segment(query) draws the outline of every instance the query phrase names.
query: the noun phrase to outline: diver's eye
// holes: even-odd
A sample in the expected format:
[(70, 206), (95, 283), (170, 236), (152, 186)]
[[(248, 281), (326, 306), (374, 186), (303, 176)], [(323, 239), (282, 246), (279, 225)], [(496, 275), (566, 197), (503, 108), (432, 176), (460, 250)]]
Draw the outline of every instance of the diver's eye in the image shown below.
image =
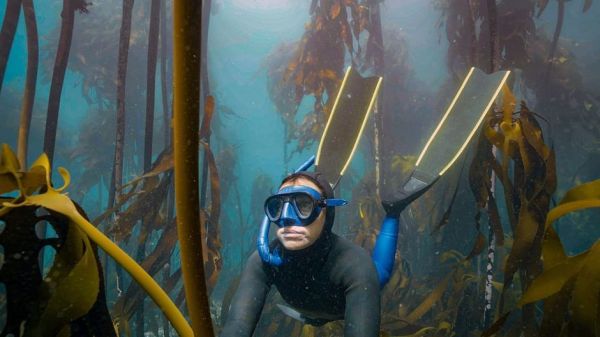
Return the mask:
[(312, 214), (314, 207), (314, 199), (310, 196), (301, 192), (294, 197), (296, 206), (299, 212), (299, 216), (303, 218), (307, 218)]
[(271, 220), (275, 220), (279, 218), (281, 214), (284, 202), (285, 201), (281, 198), (277, 197), (272, 197), (268, 199), (267, 200), (265, 204), (265, 209), (267, 213), (267, 215)]

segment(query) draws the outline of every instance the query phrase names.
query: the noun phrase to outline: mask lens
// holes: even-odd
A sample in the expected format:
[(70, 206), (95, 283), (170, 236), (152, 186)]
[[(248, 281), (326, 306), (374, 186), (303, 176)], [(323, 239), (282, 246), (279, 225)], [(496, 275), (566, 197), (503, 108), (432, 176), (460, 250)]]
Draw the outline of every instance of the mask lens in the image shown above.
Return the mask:
[(299, 213), (299, 217), (306, 219), (307, 218), (312, 214), (314, 207), (314, 199), (309, 195), (304, 193), (300, 193), (296, 195), (295, 194), (294, 199), (297, 209)]
[(273, 221), (274, 221), (278, 220), (281, 214), (284, 202), (283, 199), (277, 196), (273, 196), (273, 197), (268, 198), (266, 202), (265, 203), (265, 209), (268, 217)]

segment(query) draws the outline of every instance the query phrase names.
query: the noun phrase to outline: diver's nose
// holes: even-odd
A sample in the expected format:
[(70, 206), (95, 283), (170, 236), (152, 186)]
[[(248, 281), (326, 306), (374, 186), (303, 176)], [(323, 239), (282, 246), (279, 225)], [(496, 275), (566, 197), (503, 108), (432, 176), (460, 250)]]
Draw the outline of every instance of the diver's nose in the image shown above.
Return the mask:
[(280, 225), (283, 226), (290, 226), (298, 224), (298, 220), (294, 210), (292, 206), (289, 202), (284, 203), (284, 204), (280, 218)]

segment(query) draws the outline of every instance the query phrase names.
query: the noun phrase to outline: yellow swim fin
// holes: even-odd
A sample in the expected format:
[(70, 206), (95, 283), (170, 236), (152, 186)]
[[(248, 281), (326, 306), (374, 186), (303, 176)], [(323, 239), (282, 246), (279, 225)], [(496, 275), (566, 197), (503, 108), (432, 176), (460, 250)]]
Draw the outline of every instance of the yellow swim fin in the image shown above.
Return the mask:
[(412, 178), (417, 179), (427, 185), (442, 175), (452, 166), (465, 150), (470, 141), (478, 131), (485, 116), (498, 95), (510, 74), (510, 71), (500, 71), (489, 75), (475, 67), (471, 68), (435, 130), (431, 135), (416, 161), (416, 168)]
[(377, 94), (382, 82), (382, 77), (370, 77), (364, 78), (349, 66), (346, 72), (320, 142), (316, 158), (316, 171), (322, 173), (335, 188), (341, 178), (345, 172), (355, 152), (364, 129), (370, 112), (375, 102)]

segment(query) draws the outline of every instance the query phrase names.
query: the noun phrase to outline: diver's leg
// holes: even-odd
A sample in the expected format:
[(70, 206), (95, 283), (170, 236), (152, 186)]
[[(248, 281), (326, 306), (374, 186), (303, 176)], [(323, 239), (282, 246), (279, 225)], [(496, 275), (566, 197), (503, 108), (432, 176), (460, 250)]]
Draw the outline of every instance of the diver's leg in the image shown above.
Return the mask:
[(372, 258), (377, 271), (381, 289), (390, 280), (395, 259), (395, 255), (399, 230), (399, 218), (403, 210), (422, 195), (437, 182), (437, 177), (432, 180), (429, 184), (423, 182), (411, 176), (411, 179), (398, 191), (390, 197), (393, 201), (386, 200), (382, 201), (382, 205), (386, 212), (386, 215), (383, 221), (380, 232), (376, 240)]
[(382, 224), (381, 229), (376, 241), (372, 257), (378, 274), (379, 282), (381, 289), (389, 281), (395, 260), (395, 254), (397, 243), (399, 228), (399, 217), (387, 215), (384, 219)]

